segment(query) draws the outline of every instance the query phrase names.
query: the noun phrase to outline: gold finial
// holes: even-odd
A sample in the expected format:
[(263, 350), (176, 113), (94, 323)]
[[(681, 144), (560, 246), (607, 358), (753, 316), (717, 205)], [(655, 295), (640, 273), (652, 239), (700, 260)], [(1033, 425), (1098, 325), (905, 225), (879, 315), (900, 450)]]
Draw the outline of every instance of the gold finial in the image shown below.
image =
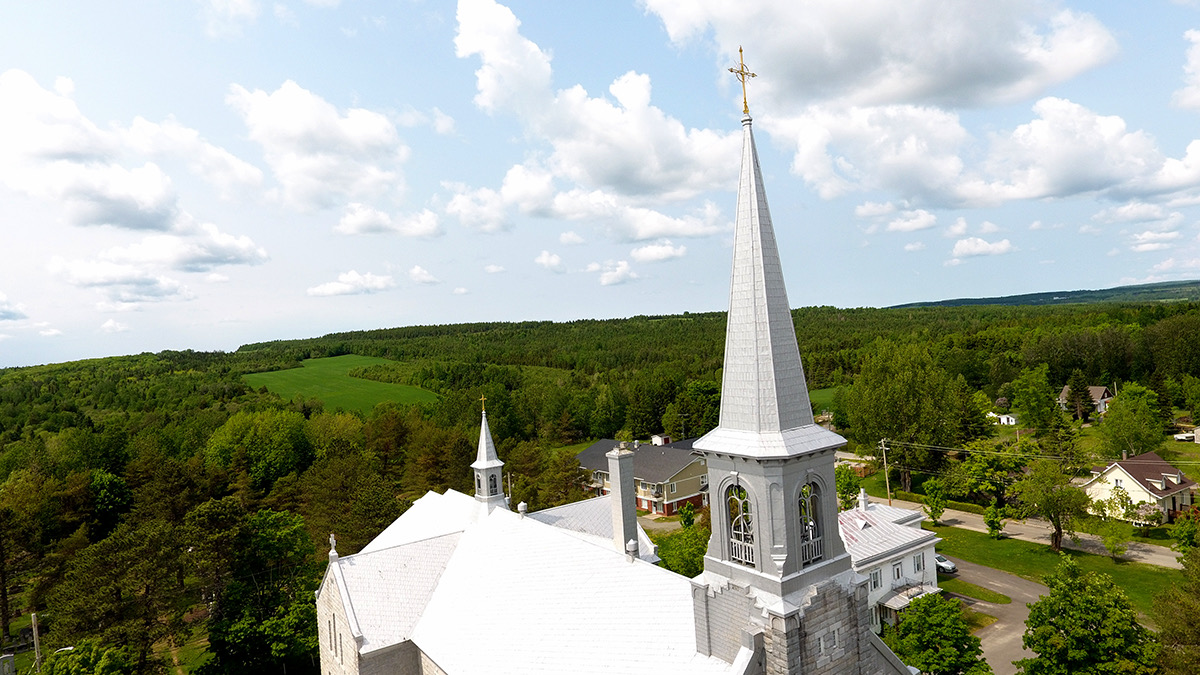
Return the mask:
[(743, 91), (743, 113), (749, 115), (746, 93), (746, 77), (757, 77), (755, 73), (749, 71), (744, 64), (743, 51), (741, 46), (739, 46), (739, 68), (729, 68), (729, 72), (734, 73), (741, 83)]
[(486, 412), (486, 397), (485, 395), (481, 395), (481, 407), (483, 412)]

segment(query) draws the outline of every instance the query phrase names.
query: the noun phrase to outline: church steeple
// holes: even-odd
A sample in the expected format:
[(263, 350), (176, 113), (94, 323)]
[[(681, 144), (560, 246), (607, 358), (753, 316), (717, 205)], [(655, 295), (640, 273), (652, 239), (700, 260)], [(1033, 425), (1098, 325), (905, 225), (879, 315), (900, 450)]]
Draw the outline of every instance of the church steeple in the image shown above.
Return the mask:
[(487, 421), (486, 410), (483, 410), (479, 442), (476, 461), (470, 465), (474, 472), (475, 482), (475, 496), (477, 500), (488, 505), (489, 509), (501, 506), (507, 509), (508, 505), (507, 497), (503, 494), (503, 477), (502, 472), (503, 462), (499, 460)]
[[(756, 148), (749, 114), (742, 117), (743, 147), (737, 205), (719, 425), (692, 445), (708, 459), (713, 511), (713, 530), (704, 570), (777, 596), (785, 596), (811, 583), (816, 576), (828, 577), (850, 567), (837, 531), (834, 473), (834, 450), (847, 442), (814, 422)], [(735, 73), (743, 82), (748, 73), (743, 65)]]

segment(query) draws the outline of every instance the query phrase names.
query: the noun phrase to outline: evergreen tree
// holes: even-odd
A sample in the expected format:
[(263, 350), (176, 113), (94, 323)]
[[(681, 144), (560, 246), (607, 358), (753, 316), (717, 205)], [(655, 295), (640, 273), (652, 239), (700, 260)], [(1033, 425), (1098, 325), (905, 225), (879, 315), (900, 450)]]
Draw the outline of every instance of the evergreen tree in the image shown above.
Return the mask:
[(1060, 565), (1044, 579), (1050, 593), (1031, 605), (1023, 640), (1024, 647), (1035, 653), (1035, 657), (1015, 662), (1023, 675), (1071, 675), (1079, 673), (1092, 673), (1104, 675), (1151, 675), (1156, 672), (1155, 662), (1159, 650), (1154, 635), (1140, 624), (1125, 594), (1107, 574), (1082, 571), (1071, 557), (1064, 554)]
[(1092, 397), (1084, 373), (1079, 369), (1074, 369), (1067, 384), (1067, 408), (1074, 418), (1084, 422), (1088, 421), (1091, 413), (1095, 407), (1095, 402)]

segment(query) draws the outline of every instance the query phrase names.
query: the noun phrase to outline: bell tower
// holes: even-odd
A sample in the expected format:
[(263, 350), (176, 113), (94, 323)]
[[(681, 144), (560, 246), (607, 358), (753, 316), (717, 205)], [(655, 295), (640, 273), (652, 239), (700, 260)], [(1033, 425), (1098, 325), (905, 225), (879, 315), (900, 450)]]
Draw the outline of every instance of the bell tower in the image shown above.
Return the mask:
[[(503, 491), (503, 477), (502, 472), (503, 462), (499, 460), (489, 429), (485, 407), (481, 412), (482, 417), (480, 435), (476, 461), (471, 464), (474, 473), (475, 487), (475, 498), (488, 506), (489, 512), (492, 508), (501, 507), (508, 509), (508, 500)], [(485, 403), (486, 399), (481, 396), (481, 402)]]
[[(854, 572), (838, 531), (834, 455), (847, 441), (814, 422), (752, 130), (752, 119), (744, 102), (742, 159), (738, 191), (719, 425), (692, 445), (708, 460), (712, 532), (704, 562), (704, 572), (693, 580), (698, 651), (730, 660), (741, 650), (753, 648), (764, 673), (868, 673), (887, 671), (878, 667), (881, 643), (870, 631), (864, 578)], [(733, 72), (744, 85), (751, 74), (742, 62)], [(729, 627), (741, 638), (731, 640)]]

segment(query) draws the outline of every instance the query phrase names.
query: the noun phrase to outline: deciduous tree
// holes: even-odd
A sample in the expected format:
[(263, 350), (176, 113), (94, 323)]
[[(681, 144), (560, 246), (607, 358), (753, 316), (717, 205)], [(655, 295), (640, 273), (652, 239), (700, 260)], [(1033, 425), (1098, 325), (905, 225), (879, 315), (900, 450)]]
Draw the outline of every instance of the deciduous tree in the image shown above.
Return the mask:
[(886, 629), (883, 639), (901, 660), (929, 675), (990, 675), (992, 670), (983, 658), (979, 638), (973, 636), (963, 617), (960, 602), (936, 594), (928, 594), (912, 601), (895, 627)]
[(1037, 656), (1015, 662), (1023, 675), (1072, 675), (1080, 673), (1093, 673), (1107, 675), (1153, 675), (1159, 647), (1153, 634), (1141, 625), (1125, 594), (1107, 574), (1082, 571), (1070, 556), (1063, 555), (1060, 565), (1044, 579), (1050, 593), (1031, 605), (1022, 644)]
[(1164, 441), (1162, 425), (1157, 412), (1157, 396), (1154, 392), (1131, 382), (1125, 385), (1117, 396), (1110, 401), (1100, 429), (1103, 448), (1110, 458), (1119, 455), (1123, 458), (1157, 450)]
[(1070, 477), (1062, 473), (1060, 465), (1055, 460), (1040, 460), (1033, 463), (1027, 476), (1013, 484), (1011, 491), (1025, 514), (1040, 516), (1049, 522), (1053, 528), (1051, 543), (1052, 550), (1060, 551), (1064, 532), (1074, 536), (1074, 523), (1076, 519), (1086, 515), (1090, 500), (1085, 492), (1071, 483)]
[(924, 511), (931, 519), (936, 526), (947, 507), (947, 499), (944, 486), (940, 479), (929, 479), (924, 482), (923, 487), (925, 492)]
[(1161, 649), (1159, 664), (1165, 675), (1193, 675), (1200, 672), (1200, 621), (1195, 620), (1200, 614), (1200, 548), (1192, 548), (1181, 560), (1183, 567), (1183, 581), (1165, 589), (1162, 593), (1156, 596), (1152, 613), (1158, 626)]

